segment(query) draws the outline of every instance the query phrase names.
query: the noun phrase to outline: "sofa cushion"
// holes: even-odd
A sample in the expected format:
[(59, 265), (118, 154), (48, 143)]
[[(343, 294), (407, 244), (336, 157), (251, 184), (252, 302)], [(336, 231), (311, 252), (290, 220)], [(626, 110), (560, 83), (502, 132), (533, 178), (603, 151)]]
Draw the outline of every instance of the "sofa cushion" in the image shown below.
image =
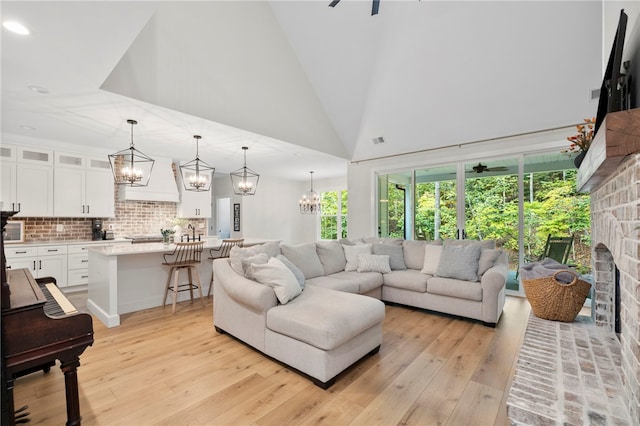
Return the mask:
[(372, 244), (356, 244), (354, 245), (342, 245), (345, 255), (346, 260), (345, 271), (356, 271), (358, 267), (358, 258), (359, 254), (372, 254)]
[(362, 239), (365, 243), (378, 244), (386, 244), (402, 246), (404, 239), (400, 238), (392, 238), (370, 237), (366, 237)]
[(304, 289), (305, 283), (305, 279), (304, 275), (301, 270), (297, 267), (282, 254), (279, 254), (275, 257), (279, 260), (293, 273), (301, 288)]
[(495, 240), (469, 240), (465, 239), (461, 240), (457, 239), (446, 239), (443, 243), (444, 246), (459, 246), (480, 245), (484, 249), (495, 249), (495, 244), (496, 244)]
[(357, 293), (362, 294), (368, 293), (370, 291), (380, 287), (383, 285), (383, 274), (375, 272), (363, 272), (361, 273), (353, 271), (343, 271), (331, 275), (331, 278), (357, 285)]
[(344, 251), (341, 244), (336, 241), (316, 242), (316, 251), (324, 269), (324, 274), (329, 275), (344, 270), (347, 262), (346, 260)]
[(269, 256), (264, 253), (259, 253), (246, 258), (241, 260), (242, 269), (242, 273), (246, 278), (249, 269), (251, 265), (256, 264), (265, 264), (269, 261)]
[(425, 275), (418, 270), (412, 269), (400, 270), (389, 273), (383, 275), (384, 285), (386, 286), (404, 289), (423, 293), (427, 291), (427, 281), (430, 277), (429, 275)]
[(443, 246), (442, 252), (436, 273), (437, 277), (451, 278), (473, 282), (478, 281), (478, 268), (480, 255), (482, 248), (480, 244), (474, 244), (465, 246)]
[(443, 247), (439, 245), (426, 245), (424, 249), (424, 253), (423, 266), (421, 270), (422, 274), (435, 275), (439, 264), (441, 255), (442, 253)]
[(478, 273), (477, 271), (478, 276), (482, 276), (485, 272), (493, 266), (502, 253), (502, 249), (482, 249), (481, 254), (479, 260)]
[(313, 278), (324, 275), (324, 269), (316, 251), (315, 243), (305, 243), (297, 245), (290, 245), (282, 244), (281, 247), (282, 254), (288, 258), (293, 263), (303, 272), (305, 279)]
[(387, 244), (373, 244), (372, 247), (372, 253), (376, 255), (389, 255), (389, 262), (391, 270), (406, 270), (407, 268), (405, 264), (403, 250), (402, 246)]
[(357, 272), (375, 272), (386, 273), (391, 272), (389, 261), (389, 255), (358, 254), (358, 265)]
[(280, 245), (281, 244), (277, 241), (272, 241), (259, 245), (256, 246), (260, 252), (265, 253), (270, 257), (274, 257), (280, 254), (281, 254)]
[(229, 258), (232, 269), (237, 273), (244, 276), (244, 269), (243, 271), (242, 261), (262, 252), (259, 246), (254, 246), (243, 248), (244, 247), (233, 246), (230, 251)]
[[(329, 276), (322, 276), (313, 278), (305, 281), (307, 286), (311, 285), (314, 286), (340, 291), (357, 294), (359, 293), (359, 285), (356, 281), (346, 280), (335, 278), (336, 274), (333, 274)], [(352, 273), (356, 272), (349, 272)]]
[[(482, 301), (482, 286), (480, 282), (471, 282), (448, 278), (433, 277), (428, 280), (427, 287), (427, 293), (428, 293), (452, 297), (460, 299), (464, 299), (476, 301)], [(456, 303), (453, 300), (452, 303)]]
[(299, 284), (292, 272), (285, 266), (283, 262), (272, 256), (266, 264), (252, 264), (247, 271), (247, 276), (255, 281), (273, 288), (276, 295), (280, 303), (285, 304), (292, 300), (302, 292)]
[(312, 286), (308, 286), (301, 295), (286, 305), (279, 305), (270, 309), (267, 313), (266, 326), (270, 330), (304, 342), (323, 350), (330, 350), (334, 349), (384, 320), (385, 308), (382, 302), (374, 298), (331, 290)]
[(407, 268), (421, 270), (424, 264), (425, 253), (424, 253), (426, 241), (421, 241), (405, 240), (402, 245), (403, 251), (404, 261)]

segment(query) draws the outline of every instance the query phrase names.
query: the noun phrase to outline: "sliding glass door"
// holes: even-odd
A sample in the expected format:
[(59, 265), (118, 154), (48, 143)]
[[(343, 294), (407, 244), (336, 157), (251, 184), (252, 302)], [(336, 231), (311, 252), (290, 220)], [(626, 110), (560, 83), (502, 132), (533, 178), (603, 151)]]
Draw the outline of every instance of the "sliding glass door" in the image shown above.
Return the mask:
[(427, 240), (460, 238), (473, 239), (492, 239), (508, 253), (510, 269), (507, 290), (522, 294), (517, 275), (519, 265), (541, 257), (548, 236), (573, 236), (573, 243), (568, 263), (588, 278), (590, 271), (590, 218), (588, 194), (577, 194), (575, 180), (577, 172), (569, 157), (556, 152), (501, 159), (489, 159), (378, 175), (378, 236)]

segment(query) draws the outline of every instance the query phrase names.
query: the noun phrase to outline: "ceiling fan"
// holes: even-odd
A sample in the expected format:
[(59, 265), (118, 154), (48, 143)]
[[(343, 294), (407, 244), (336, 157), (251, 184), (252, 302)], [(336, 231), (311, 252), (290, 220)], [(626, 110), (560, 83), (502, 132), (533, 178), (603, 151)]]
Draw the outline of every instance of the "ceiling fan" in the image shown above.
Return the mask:
[[(371, 15), (377, 15), (379, 10), (379, 4), (380, 0), (372, 0), (372, 11)], [(330, 4), (329, 5), (330, 7), (334, 7), (342, 0), (332, 0)]]
[(484, 172), (488, 172), (507, 171), (508, 169), (509, 168), (500, 166), (501, 167), (489, 167), (480, 163), (478, 163), (478, 165), (472, 167), (472, 170), (467, 171), (467, 173), (475, 173), (480, 174)]

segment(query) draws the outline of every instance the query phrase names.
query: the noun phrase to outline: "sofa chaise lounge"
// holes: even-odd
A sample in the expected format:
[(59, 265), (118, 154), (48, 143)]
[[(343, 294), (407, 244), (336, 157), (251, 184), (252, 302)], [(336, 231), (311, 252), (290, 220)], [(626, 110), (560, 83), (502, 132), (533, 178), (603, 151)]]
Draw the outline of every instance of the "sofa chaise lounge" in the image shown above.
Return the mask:
[(299, 244), (295, 246), (271, 243), (232, 251), (230, 258), (214, 260), (214, 325), (217, 331), (227, 333), (271, 357), (309, 376), (317, 385), (326, 388), (332, 384), (338, 374), (363, 357), (378, 350), (382, 342), (382, 323), (384, 319), (384, 301), (478, 320), (494, 327), (503, 311), (508, 264), (506, 252), (496, 248), (493, 241), (468, 241), (448, 240), (441, 242), (409, 241), (376, 238)]

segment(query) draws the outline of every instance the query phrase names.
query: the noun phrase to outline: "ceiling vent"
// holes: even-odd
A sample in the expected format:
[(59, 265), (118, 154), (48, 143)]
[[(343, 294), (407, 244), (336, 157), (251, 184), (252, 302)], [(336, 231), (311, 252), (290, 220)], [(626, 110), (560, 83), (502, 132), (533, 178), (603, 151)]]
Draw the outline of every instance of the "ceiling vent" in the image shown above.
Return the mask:
[(376, 144), (384, 143), (385, 141), (383, 137), (377, 137), (372, 139), (373, 143)]

